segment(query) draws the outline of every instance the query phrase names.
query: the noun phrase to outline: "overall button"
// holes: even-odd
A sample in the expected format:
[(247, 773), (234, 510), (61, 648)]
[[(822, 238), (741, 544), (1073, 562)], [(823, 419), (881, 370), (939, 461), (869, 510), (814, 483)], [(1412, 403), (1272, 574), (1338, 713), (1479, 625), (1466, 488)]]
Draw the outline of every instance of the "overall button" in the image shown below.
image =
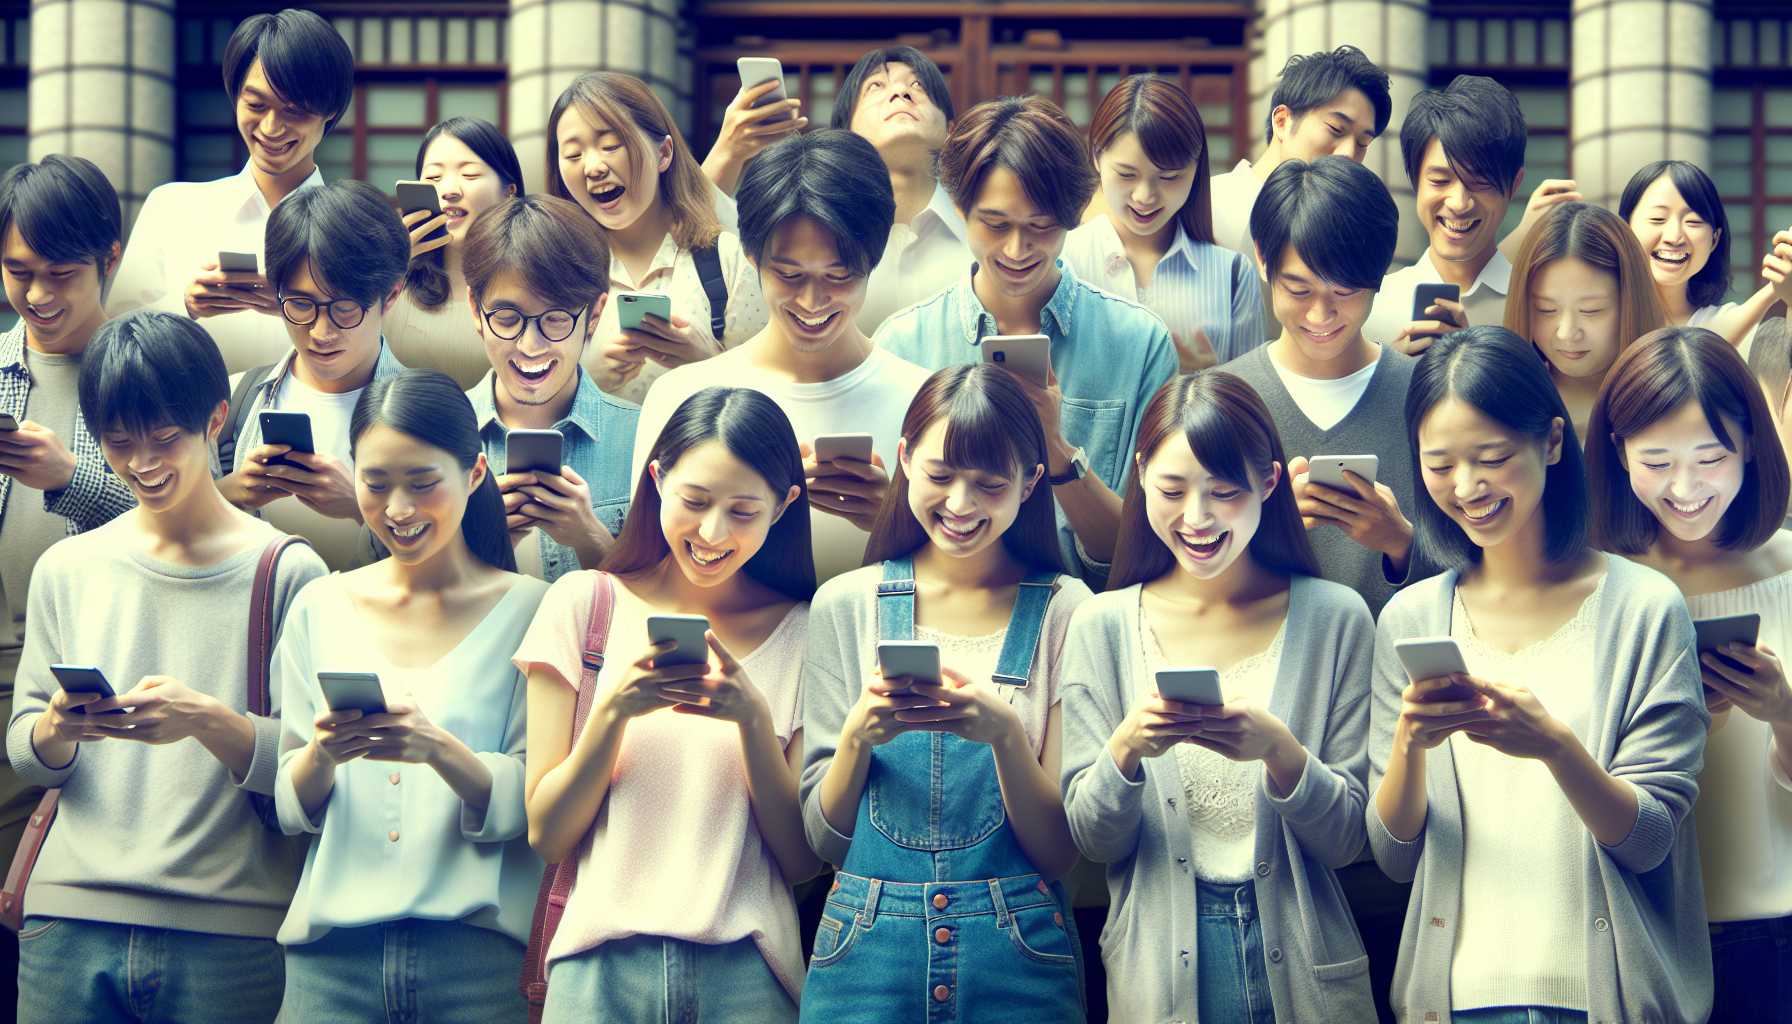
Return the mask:
[(400, 837), (400, 833), (396, 830), (388, 831), (388, 839), (392, 842), (397, 842)]
[(1049, 894), (1050, 891), (1047, 883), (1041, 880), (1035, 885), (1038, 891), (1043, 894)]
[(949, 897), (943, 893), (936, 893), (932, 898), (932, 905), (937, 909), (945, 909), (949, 904)]
[(1054, 923), (1060, 927), (1063, 927), (1064, 923), (1064, 918), (1061, 912), (1054, 912)]
[(1280, 963), (1283, 956), (1281, 949), (1278, 947), (1272, 947), (1268, 952), (1268, 959), (1273, 963)]
[(938, 1002), (945, 1002), (949, 1000), (951, 996), (951, 989), (947, 986), (942, 984), (936, 986), (932, 992), (933, 998)]
[(832, 882), (830, 888), (830, 892), (836, 892), (841, 888), (841, 884), (837, 879)]
[(945, 927), (941, 927), (936, 929), (934, 936), (935, 941), (939, 944), (944, 945), (949, 943), (952, 937), (952, 933), (950, 929)]

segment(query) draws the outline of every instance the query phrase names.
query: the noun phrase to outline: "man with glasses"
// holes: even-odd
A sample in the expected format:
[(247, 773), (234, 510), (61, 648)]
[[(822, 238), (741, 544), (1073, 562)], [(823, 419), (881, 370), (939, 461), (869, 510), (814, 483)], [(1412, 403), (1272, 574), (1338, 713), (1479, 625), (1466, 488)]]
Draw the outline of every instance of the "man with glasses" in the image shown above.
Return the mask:
[[(478, 417), (485, 455), (501, 489), (520, 571), (551, 581), (580, 568), (595, 568), (610, 550), (633, 495), (628, 463), (640, 409), (604, 394), (579, 366), (609, 290), (610, 253), (601, 228), (576, 204), (544, 194), (506, 199), (477, 218), (465, 241), (462, 261), (474, 329), (483, 341), (492, 370), (467, 393)], [(513, 471), (509, 457), (510, 434), (514, 430), (557, 431), (562, 439), (559, 470)]]
[[(385, 196), (364, 182), (346, 181), (299, 190), (275, 207), (268, 220), (265, 239), (265, 268), (293, 351), (276, 363), (252, 369), (234, 379), (229, 419), (219, 439), (220, 490), (232, 503), (310, 541), (333, 570), (349, 569), (368, 560), (355, 495), (349, 439), (350, 421), (359, 395), (372, 381), (403, 370), (384, 342), (381, 323), (399, 297), (410, 252), (409, 234)], [(265, 438), (263, 418), (268, 413), (302, 413), (308, 422), (313, 451), (307, 453)], [(285, 432), (293, 429), (294, 419), (283, 416)]]

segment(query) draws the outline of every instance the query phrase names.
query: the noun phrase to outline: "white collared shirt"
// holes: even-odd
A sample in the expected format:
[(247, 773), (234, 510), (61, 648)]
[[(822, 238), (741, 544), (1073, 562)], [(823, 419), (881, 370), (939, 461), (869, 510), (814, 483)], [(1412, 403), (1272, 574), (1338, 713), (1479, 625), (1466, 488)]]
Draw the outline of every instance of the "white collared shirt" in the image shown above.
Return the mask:
[[(186, 316), (185, 294), (203, 264), (216, 262), (220, 251), (255, 253), (262, 267), (265, 229), (271, 209), (246, 164), (236, 175), (207, 182), (170, 182), (151, 190), (139, 214), (108, 296), (106, 314), (111, 318), (144, 306)], [(247, 310), (209, 317), (198, 321), (217, 342), (230, 374), (272, 363), (291, 351), (291, 342), (280, 315)], [(298, 188), (322, 184), (321, 172), (315, 170)]]
[(1264, 343), (1263, 303), (1253, 262), (1214, 243), (1192, 241), (1178, 223), (1171, 246), (1158, 261), (1150, 286), (1140, 289), (1113, 219), (1104, 214), (1070, 231), (1062, 255), (1079, 279), (1152, 310), (1177, 338), (1187, 341), (1198, 327), (1210, 341), (1220, 363), (1227, 362)]
[(869, 277), (866, 300), (857, 319), (861, 331), (870, 337), (889, 315), (952, 287), (969, 268), (972, 260), (966, 239), (966, 222), (942, 185), (937, 185), (929, 204), (907, 224), (893, 224), (882, 258)]
[(1255, 175), (1251, 161), (1241, 159), (1231, 171), (1213, 176), (1210, 183), (1210, 195), (1215, 242), (1254, 260), (1254, 245), (1250, 230), (1250, 214), (1264, 182)]
[[(1444, 282), (1427, 249), (1413, 265), (1385, 276), (1362, 332), (1365, 339), (1375, 344), (1388, 344), (1412, 319), (1414, 295), (1419, 284)], [(1470, 326), (1498, 326), (1504, 324), (1504, 313), (1512, 266), (1506, 257), (1496, 250), (1471, 287), (1461, 296)]]

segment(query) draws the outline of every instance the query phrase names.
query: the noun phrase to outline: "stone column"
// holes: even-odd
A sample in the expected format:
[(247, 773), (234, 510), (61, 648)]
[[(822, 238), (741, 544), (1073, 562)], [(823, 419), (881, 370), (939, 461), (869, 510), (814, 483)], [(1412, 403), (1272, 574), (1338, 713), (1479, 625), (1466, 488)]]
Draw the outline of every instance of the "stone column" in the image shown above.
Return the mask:
[(1586, 200), (1615, 210), (1625, 182), (1637, 169), (1658, 159), (1681, 158), (1709, 167), (1711, 120), (1711, 46), (1713, 15), (1711, 0), (1574, 0), (1571, 43), (1571, 155), (1573, 174)]
[(1347, 43), (1357, 46), (1389, 74), (1393, 116), (1384, 134), (1370, 147), (1365, 164), (1384, 179), (1400, 211), (1401, 221), (1396, 260), (1407, 264), (1418, 258), (1427, 244), (1414, 211), (1414, 192), (1405, 174), (1398, 142), (1400, 123), (1414, 96), (1426, 85), (1428, 69), (1427, 40), (1428, 0), (1257, 0), (1258, 15), (1250, 85), (1253, 143), (1251, 154), (1254, 158), (1264, 144), (1263, 128), (1278, 75), (1290, 56), (1328, 50)]
[(173, 178), (175, 166), (175, 4), (171, 0), (38, 0), (31, 7), (30, 83), (28, 89), (29, 158), (35, 160), (54, 152), (80, 156), (93, 161), (109, 178), (123, 202), (126, 234), (150, 189)]
[(529, 189), (545, 188), (553, 169), (547, 167), (547, 122), (554, 100), (573, 78), (588, 71), (611, 70), (636, 75), (648, 84), (680, 121), (681, 131), (687, 128), (691, 84), (679, 76), (679, 0), (511, 0), (509, 25), (509, 135), (517, 151)]

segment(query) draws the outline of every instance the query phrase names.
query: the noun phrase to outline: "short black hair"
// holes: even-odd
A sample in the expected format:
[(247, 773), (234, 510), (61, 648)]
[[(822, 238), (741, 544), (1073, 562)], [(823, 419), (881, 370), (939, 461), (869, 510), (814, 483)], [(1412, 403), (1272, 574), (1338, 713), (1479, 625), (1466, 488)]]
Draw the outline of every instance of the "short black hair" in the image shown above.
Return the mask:
[(188, 433), (203, 434), (217, 406), (229, 398), (228, 374), (219, 348), (205, 329), (189, 318), (159, 311), (138, 310), (102, 324), (82, 358), (78, 387), (79, 407), (85, 423), (96, 434), (118, 429), (139, 438), (170, 424)]
[(842, 262), (854, 277), (867, 277), (880, 260), (894, 222), (895, 204), (887, 167), (872, 143), (847, 130), (828, 129), (792, 136), (760, 152), (745, 167), (736, 192), (740, 239), (746, 255), (759, 265), (775, 231), (788, 218), (803, 214), (816, 220), (833, 235)]
[(1389, 75), (1371, 60), (1357, 47), (1346, 44), (1334, 50), (1293, 56), (1285, 63), (1271, 98), (1265, 124), (1265, 142), (1273, 140), (1273, 111), (1280, 106), (1287, 106), (1296, 119), (1333, 99), (1348, 89), (1355, 88), (1364, 94), (1372, 106), (1374, 118), (1373, 135), (1381, 136), (1391, 118), (1392, 106)]
[(1416, 96), (1403, 120), (1400, 135), (1402, 154), (1409, 180), (1417, 189), (1424, 152), (1432, 138), (1438, 139), (1453, 171), (1465, 182), (1509, 193), (1524, 166), (1527, 138), (1525, 118), (1514, 94), (1489, 77), (1459, 74), (1445, 89), (1426, 89)]
[(1731, 275), (1730, 258), (1731, 233), (1726, 211), (1715, 183), (1704, 170), (1692, 162), (1681, 160), (1661, 160), (1646, 165), (1634, 174), (1622, 192), (1617, 213), (1628, 224), (1645, 191), (1658, 178), (1666, 173), (1691, 210), (1706, 221), (1716, 233), (1716, 240), (1705, 264), (1687, 283), (1689, 300), (1695, 308), (1721, 304), (1729, 291)]
[(1333, 285), (1378, 291), (1397, 244), (1399, 213), (1383, 181), (1363, 165), (1341, 157), (1325, 156), (1309, 163), (1296, 159), (1284, 161), (1268, 176), (1251, 211), (1250, 228), (1271, 281), (1277, 275), (1285, 251), (1290, 245), (1312, 272)]
[(250, 69), (259, 58), (268, 81), (283, 100), (326, 120), (325, 132), (333, 128), (348, 109), (354, 93), (354, 57), (346, 42), (330, 22), (310, 11), (290, 8), (276, 12), (251, 15), (237, 25), (225, 47), (221, 65), (226, 94), (234, 105)]
[(1431, 498), (1425, 485), (1418, 436), (1424, 418), (1446, 399), (1455, 396), (1507, 429), (1534, 440), (1546, 439), (1555, 418), (1563, 420), (1560, 458), (1546, 469), (1543, 500), (1534, 515), (1543, 517), (1545, 528), (1544, 557), (1557, 565), (1580, 555), (1588, 547), (1590, 508), (1583, 454), (1571, 417), (1547, 369), (1530, 342), (1501, 326), (1473, 326), (1443, 335), (1420, 355), (1409, 384), (1405, 414), (1416, 499), (1415, 546), (1425, 562), (1443, 569), (1462, 568), (1481, 561), (1481, 550)]
[(338, 298), (350, 298), (370, 308), (381, 302), (404, 277), (410, 256), (410, 236), (395, 209), (382, 192), (359, 180), (343, 180), (299, 189), (276, 205), (268, 218), (265, 234), (265, 267), (267, 279), (276, 290), (284, 289), (301, 267), (308, 265), (313, 278)]
[(837, 129), (849, 129), (865, 79), (881, 71), (889, 64), (902, 64), (912, 69), (918, 82), (936, 107), (941, 110), (948, 125), (957, 118), (949, 87), (941, 70), (933, 60), (914, 47), (900, 45), (871, 50), (862, 56), (848, 73), (838, 91), (831, 119), (830, 126)]
[(46, 261), (53, 263), (81, 262), (98, 265), (104, 278), (104, 264), (122, 238), (121, 204), (113, 186), (96, 165), (82, 157), (52, 154), (38, 162), (15, 165), (0, 175), (0, 237), (9, 226), (16, 226), (25, 244)]

